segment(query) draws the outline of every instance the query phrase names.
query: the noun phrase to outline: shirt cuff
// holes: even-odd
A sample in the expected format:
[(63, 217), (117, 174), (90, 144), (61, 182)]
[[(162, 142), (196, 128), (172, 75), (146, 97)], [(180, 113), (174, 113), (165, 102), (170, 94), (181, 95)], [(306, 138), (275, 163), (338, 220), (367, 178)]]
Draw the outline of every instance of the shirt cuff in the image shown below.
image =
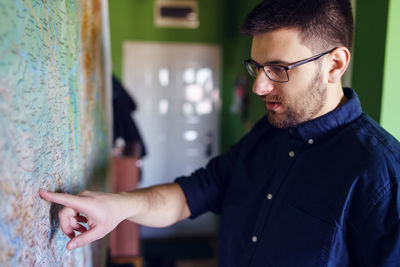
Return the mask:
[(197, 178), (193, 177), (181, 176), (174, 181), (180, 185), (186, 197), (187, 203), (191, 212), (190, 219), (194, 219), (202, 214), (208, 210), (207, 204), (204, 197), (204, 194), (201, 189), (202, 187)]

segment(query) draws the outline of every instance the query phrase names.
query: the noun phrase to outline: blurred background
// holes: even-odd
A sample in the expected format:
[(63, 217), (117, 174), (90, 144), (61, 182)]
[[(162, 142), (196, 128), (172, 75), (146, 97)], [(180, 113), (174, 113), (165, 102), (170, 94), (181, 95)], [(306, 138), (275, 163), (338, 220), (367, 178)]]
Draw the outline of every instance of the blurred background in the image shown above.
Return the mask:
[[(224, 152), (251, 128), (253, 124), (265, 114), (265, 109), (261, 101), (251, 93), (251, 79), (247, 75), (242, 61), (250, 57), (251, 37), (240, 35), (238, 29), (247, 14), (260, 1), (252, 0), (110, 0), (109, 13), (114, 81), (114, 125), (118, 124), (118, 130), (114, 127), (114, 191), (124, 191), (172, 181), (179, 176), (188, 175), (197, 168), (205, 165), (213, 156)], [(397, 103), (400, 98), (400, 66), (400, 36), (398, 28), (400, 24), (400, 2), (395, 0), (388, 1), (352, 0), (355, 22), (355, 38), (351, 64), (343, 79), (344, 86), (353, 87), (359, 95), (364, 111), (381, 124), (399, 140), (400, 128), (397, 118), (400, 114), (400, 108)], [(124, 222), (111, 234), (110, 241), (111, 247), (109, 264), (121, 266), (217, 266), (217, 248), (218, 218), (212, 214), (206, 214), (194, 221), (185, 221), (165, 229), (139, 227), (129, 222)], [(126, 130), (128, 124), (134, 122), (134, 129)]]

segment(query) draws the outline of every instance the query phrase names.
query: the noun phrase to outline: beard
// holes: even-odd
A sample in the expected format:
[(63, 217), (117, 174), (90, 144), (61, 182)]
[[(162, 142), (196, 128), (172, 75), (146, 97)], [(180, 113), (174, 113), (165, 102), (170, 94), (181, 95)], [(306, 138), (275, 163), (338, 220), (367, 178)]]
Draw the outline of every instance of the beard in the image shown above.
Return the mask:
[(313, 79), (304, 91), (300, 92), (291, 99), (286, 99), (280, 96), (275, 96), (271, 97), (270, 101), (275, 101), (280, 102), (284, 108), (284, 113), (279, 113), (275, 111), (267, 110), (267, 116), (270, 123), (277, 128), (291, 128), (310, 120), (316, 116), (321, 110), (326, 102), (327, 94), (327, 86), (324, 86), (322, 82), (322, 75), (321, 68), (318, 68), (318, 70), (315, 74)]

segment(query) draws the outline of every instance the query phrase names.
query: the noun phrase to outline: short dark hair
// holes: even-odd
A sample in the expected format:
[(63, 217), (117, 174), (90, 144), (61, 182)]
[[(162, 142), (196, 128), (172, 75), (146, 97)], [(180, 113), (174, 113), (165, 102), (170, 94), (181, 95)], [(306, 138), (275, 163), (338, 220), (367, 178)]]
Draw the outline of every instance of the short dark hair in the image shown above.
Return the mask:
[(283, 28), (297, 28), (300, 32), (302, 42), (307, 45), (313, 50), (328, 49), (333, 47), (346, 46), (351, 52), (353, 41), (353, 17), (351, 4), (349, 0), (264, 0), (250, 12), (240, 30), (244, 34), (252, 36), (277, 30)]

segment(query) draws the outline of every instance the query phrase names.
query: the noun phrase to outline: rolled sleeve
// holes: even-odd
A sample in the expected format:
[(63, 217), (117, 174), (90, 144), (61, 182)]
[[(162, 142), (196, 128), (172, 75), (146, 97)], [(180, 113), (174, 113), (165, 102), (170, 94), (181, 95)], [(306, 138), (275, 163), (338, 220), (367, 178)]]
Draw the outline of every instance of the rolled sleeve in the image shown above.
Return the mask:
[(206, 212), (209, 211), (219, 214), (221, 210), (223, 197), (226, 185), (226, 181), (229, 177), (230, 168), (227, 165), (226, 154), (212, 159), (205, 168), (199, 169), (189, 176), (184, 176), (180, 177), (175, 180), (182, 188), (185, 194), (191, 214), (190, 218), (193, 219)]
[(175, 181), (180, 185), (183, 190), (186, 197), (189, 208), (191, 212), (190, 218), (193, 219), (197, 217), (208, 210), (208, 206), (204, 194), (203, 190), (201, 190), (202, 186), (201, 179), (193, 177), (187, 177), (183, 176), (176, 179)]

